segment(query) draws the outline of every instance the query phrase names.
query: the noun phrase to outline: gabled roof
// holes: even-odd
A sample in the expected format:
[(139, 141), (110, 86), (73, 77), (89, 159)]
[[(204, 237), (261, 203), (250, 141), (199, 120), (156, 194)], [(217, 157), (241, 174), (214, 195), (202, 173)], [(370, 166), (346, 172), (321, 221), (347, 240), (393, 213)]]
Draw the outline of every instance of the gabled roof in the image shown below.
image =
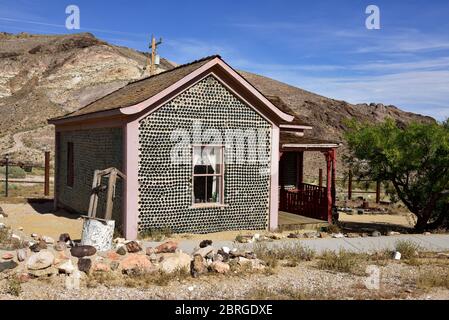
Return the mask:
[(97, 100), (78, 110), (58, 118), (54, 118), (53, 120), (74, 117), (86, 114), (110, 110), (131, 106), (139, 103), (155, 95), (168, 87), (215, 58), (220, 56), (214, 55), (197, 60), (187, 64), (181, 65), (167, 71), (132, 82), (121, 88)]
[[(238, 83), (238, 90), (243, 90), (251, 95), (252, 99), (257, 99), (258, 103), (270, 114), (275, 117), (281, 126), (287, 124), (290, 129), (311, 129), (311, 127), (298, 119), (291, 110), (279, 97), (266, 97), (257, 89), (236, 71), (222, 60), (220, 56), (215, 55), (200, 59), (190, 63), (179, 66), (169, 70), (131, 83), (101, 98), (78, 110), (61, 117), (50, 119), (49, 122), (55, 124), (69, 122), (82, 118), (95, 116), (96, 118), (108, 115), (129, 115), (138, 113), (144, 110), (148, 110), (152, 112), (156, 107), (157, 103), (164, 97), (168, 96), (197, 77), (212, 70), (226, 75), (234, 84)], [(234, 91), (238, 94), (240, 91)]]

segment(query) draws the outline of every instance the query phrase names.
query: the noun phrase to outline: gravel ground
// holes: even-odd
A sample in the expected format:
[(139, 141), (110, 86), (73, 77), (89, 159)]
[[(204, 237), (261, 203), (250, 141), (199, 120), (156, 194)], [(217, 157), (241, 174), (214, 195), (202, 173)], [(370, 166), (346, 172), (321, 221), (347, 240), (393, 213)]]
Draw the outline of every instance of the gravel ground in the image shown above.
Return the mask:
[(380, 290), (368, 290), (364, 284), (366, 277), (357, 275), (319, 270), (316, 266), (316, 261), (302, 263), (294, 268), (278, 267), (273, 275), (262, 274), (215, 276), (204, 276), (196, 279), (174, 280), (166, 286), (151, 285), (144, 288), (119, 287), (99, 285), (93, 288), (87, 288), (85, 279), (80, 290), (68, 291), (64, 288), (64, 277), (60, 276), (45, 280), (31, 280), (21, 285), (22, 293), (17, 297), (3, 293), (7, 280), (0, 280), (0, 300), (7, 299), (42, 299), (61, 300), (80, 299), (84, 300), (103, 299), (111, 300), (130, 299), (134, 300), (155, 299), (223, 299), (228, 300), (251, 299), (362, 299), (449, 299), (449, 290), (440, 288), (427, 291), (416, 287), (416, 279), (418, 274), (427, 270), (435, 271), (439, 267), (431, 266), (412, 266), (402, 263), (392, 262), (385, 266), (380, 266), (381, 276)]

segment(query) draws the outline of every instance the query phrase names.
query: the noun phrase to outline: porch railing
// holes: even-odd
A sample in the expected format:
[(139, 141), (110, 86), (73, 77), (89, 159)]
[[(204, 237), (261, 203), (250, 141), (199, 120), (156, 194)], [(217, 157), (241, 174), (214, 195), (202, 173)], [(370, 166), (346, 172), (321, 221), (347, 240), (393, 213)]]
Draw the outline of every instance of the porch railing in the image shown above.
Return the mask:
[(299, 189), (294, 189), (290, 190), (282, 189), (280, 191), (280, 202), (279, 207), (281, 211), (292, 213), (326, 221), (328, 220), (328, 209), (327, 188), (303, 183), (301, 184)]

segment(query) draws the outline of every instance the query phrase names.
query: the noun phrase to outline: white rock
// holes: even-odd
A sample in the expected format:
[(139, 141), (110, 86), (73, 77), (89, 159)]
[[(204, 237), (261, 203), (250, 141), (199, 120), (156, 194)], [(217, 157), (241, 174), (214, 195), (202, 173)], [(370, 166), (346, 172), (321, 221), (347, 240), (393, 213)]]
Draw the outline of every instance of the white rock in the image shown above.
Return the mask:
[(79, 270), (75, 270), (72, 274), (66, 277), (65, 282), (65, 288), (68, 290), (79, 290), (80, 288), (80, 283), (81, 273)]
[(30, 257), (27, 262), (27, 268), (31, 270), (39, 270), (47, 268), (51, 266), (54, 262), (55, 257), (54, 256), (50, 251), (46, 250), (41, 251), (30, 256)]
[(0, 229), (6, 228), (6, 225), (4, 223), (0, 223)]
[(206, 246), (208, 247), (201, 248), (195, 251), (193, 255), (200, 255), (204, 258), (205, 257), (214, 250), (212, 246)]
[(39, 236), (38, 234), (34, 233), (33, 234), (32, 232), (31, 237), (36, 238), (40, 237)]
[(164, 257), (159, 266), (160, 266), (161, 270), (167, 273), (171, 273), (177, 270), (182, 269), (190, 269), (191, 258), (188, 254), (180, 252), (176, 252), (178, 253)]
[(58, 266), (58, 270), (61, 272), (64, 272), (66, 274), (71, 274), (75, 271), (75, 267), (70, 259), (63, 263)]
[(394, 255), (394, 260), (400, 260), (401, 258), (401, 253), (399, 252), (395, 252)]
[(27, 253), (26, 249), (20, 249), (16, 251), (17, 255), (17, 260), (20, 262), (25, 261), (27, 257)]
[(332, 238), (344, 238), (344, 235), (342, 233), (339, 233), (331, 235), (334, 237)]
[(46, 244), (53, 244), (55, 242), (54, 239), (48, 236), (43, 236), (42, 239)]
[(18, 231), (23, 231), (24, 228), (22, 227), (18, 227)]
[(224, 246), (223, 248), (222, 246), (222, 251), (226, 253), (227, 254), (229, 254), (231, 251), (232, 250), (228, 247)]
[(15, 234), (12, 234), (11, 238), (12, 238), (16, 239), (20, 241), (21, 239), (21, 237)]

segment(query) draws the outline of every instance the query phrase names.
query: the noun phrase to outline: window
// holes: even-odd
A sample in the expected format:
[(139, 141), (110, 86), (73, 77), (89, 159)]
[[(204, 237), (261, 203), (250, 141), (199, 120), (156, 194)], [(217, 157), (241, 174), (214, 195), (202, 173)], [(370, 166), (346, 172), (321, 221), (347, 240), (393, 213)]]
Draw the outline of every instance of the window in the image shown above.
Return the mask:
[(223, 204), (224, 176), (224, 161), (223, 154), (224, 146), (193, 146), (193, 205), (204, 204)]
[(74, 147), (73, 142), (68, 142), (67, 145), (67, 186), (72, 187), (74, 186)]

